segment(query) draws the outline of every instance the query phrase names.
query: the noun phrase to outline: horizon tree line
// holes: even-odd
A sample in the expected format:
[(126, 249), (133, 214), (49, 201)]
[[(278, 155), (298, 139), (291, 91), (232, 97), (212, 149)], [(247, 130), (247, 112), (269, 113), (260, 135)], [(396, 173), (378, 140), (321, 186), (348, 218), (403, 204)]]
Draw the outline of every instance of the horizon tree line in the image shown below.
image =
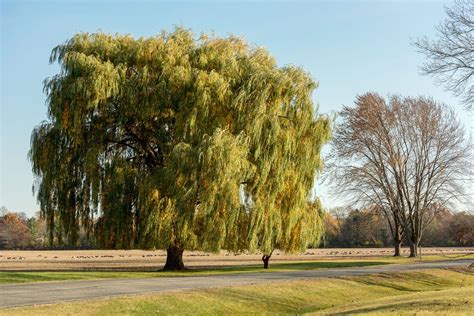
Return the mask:
[[(356, 209), (349, 205), (328, 209), (324, 215), (324, 233), (319, 244), (309, 245), (309, 248), (369, 248), (392, 247), (393, 245), (387, 222), (382, 214), (378, 212), (376, 206), (360, 209)], [(89, 235), (82, 229), (79, 233), (78, 243), (74, 244), (59, 243), (58, 234), (62, 234), (61, 229), (55, 232), (53, 241), (49, 242), (46, 224), (38, 212), (34, 216), (28, 217), (25, 213), (12, 211), (3, 206), (0, 210), (0, 249), (32, 249), (36, 250), (47, 249), (107, 249), (111, 247), (105, 247), (94, 237)], [(436, 213), (434, 218), (425, 230), (421, 244), (425, 247), (474, 247), (474, 212), (454, 211), (444, 208)], [(408, 246), (405, 240), (401, 246)]]

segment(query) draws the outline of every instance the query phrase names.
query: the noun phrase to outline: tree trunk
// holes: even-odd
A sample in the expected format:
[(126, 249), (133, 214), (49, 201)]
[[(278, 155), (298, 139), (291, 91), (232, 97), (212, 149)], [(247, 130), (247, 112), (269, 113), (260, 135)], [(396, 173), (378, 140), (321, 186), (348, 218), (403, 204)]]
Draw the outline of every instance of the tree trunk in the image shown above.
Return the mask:
[(401, 240), (398, 239), (398, 237), (395, 241), (394, 239), (394, 257), (400, 257), (401, 253)]
[(394, 245), (394, 257), (400, 257), (401, 253), (402, 235), (402, 228), (399, 221), (397, 217), (395, 217), (394, 220), (394, 229), (392, 234)]
[(271, 254), (269, 255), (264, 254), (262, 257), (262, 260), (264, 265), (264, 269), (269, 269), (269, 261), (271, 257)]
[(182, 257), (184, 250), (184, 249), (174, 245), (168, 247), (167, 252), (167, 256), (165, 265), (163, 269), (164, 270), (170, 271), (183, 270), (185, 269)]
[(418, 255), (418, 243), (416, 242), (412, 242), (414, 241), (410, 240), (410, 253), (409, 257), (417, 257)]

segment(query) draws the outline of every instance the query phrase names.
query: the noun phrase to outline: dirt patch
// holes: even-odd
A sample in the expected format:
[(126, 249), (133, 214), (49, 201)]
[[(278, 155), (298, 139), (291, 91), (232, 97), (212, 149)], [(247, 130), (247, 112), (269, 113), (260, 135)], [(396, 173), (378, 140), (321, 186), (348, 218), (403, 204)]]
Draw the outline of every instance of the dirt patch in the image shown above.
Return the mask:
[[(84, 271), (88, 270), (99, 271), (109, 270), (114, 271), (150, 271), (162, 269), (166, 258), (166, 252), (161, 250), (152, 251), (140, 250), (45, 250), (41, 251), (0, 251), (0, 271)], [(272, 257), (272, 263), (295, 261), (313, 261), (321, 259), (366, 258), (386, 257), (393, 254), (393, 250), (389, 248), (368, 248), (344, 249), (310, 249), (302, 254), (287, 254), (275, 251)], [(220, 267), (234, 265), (242, 265), (261, 264), (261, 254), (235, 254), (223, 251), (218, 254), (213, 254), (202, 252), (192, 251), (184, 253), (184, 261), (187, 267)], [(433, 247), (433, 248), (422, 248), (422, 255), (443, 255), (450, 256), (474, 253), (474, 247), (456, 248)], [(401, 255), (408, 255), (409, 249), (404, 248)]]

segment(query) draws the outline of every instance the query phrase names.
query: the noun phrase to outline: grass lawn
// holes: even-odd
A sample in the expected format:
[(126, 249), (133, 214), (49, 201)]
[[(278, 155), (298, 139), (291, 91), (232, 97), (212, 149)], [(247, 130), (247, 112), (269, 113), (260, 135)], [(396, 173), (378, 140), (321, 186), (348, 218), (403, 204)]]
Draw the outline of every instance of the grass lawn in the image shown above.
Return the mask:
[(278, 263), (271, 265), (270, 269), (264, 270), (261, 265), (231, 266), (208, 269), (191, 269), (177, 272), (169, 271), (141, 272), (118, 272), (96, 271), (70, 271), (58, 272), (54, 271), (48, 272), (0, 272), (0, 284), (5, 284), (33, 282), (75, 280), (96, 279), (125, 278), (167, 277), (184, 276), (197, 276), (227, 274), (248, 273), (258, 272), (267, 273), (287, 271), (307, 270), (329, 268), (360, 267), (389, 264), (383, 260), (377, 261), (366, 260), (356, 261), (328, 261), (307, 262)]
[(414, 272), (313, 280), (302, 280), (223, 288), (191, 290), (161, 294), (114, 298), (89, 301), (57, 304), (34, 307), (3, 309), (0, 315), (39, 315), (50, 314), (75, 315), (106, 315), (125, 314), (138, 315), (161, 314), (242, 314), (322, 313), (327, 314), (350, 313), (411, 314), (415, 313), (426, 314), (438, 313), (447, 314), (471, 314), (474, 309), (474, 271), (434, 269)]
[[(264, 270), (261, 265), (244, 265), (215, 267), (207, 269), (198, 269), (194, 268), (181, 272), (168, 272), (160, 271), (142, 272), (85, 271), (63, 271), (19, 272), (0, 272), (0, 284), (7, 284), (33, 282), (62, 281), (67, 280), (103, 279), (118, 278), (135, 278), (158, 277), (187, 276), (196, 276), (245, 273), (259, 272), (264, 273), (331, 268), (358, 267), (402, 263), (410, 263), (419, 261), (419, 259), (403, 257), (396, 258), (392, 257), (374, 257), (376, 258), (353, 259), (323, 259), (319, 261), (308, 261), (277, 263), (270, 263), (270, 270)], [(450, 258), (438, 256), (431, 256), (429, 257), (423, 257), (423, 261), (442, 260), (446, 260)], [(474, 255), (462, 256), (462, 258), (474, 258)], [(458, 257), (452, 257), (453, 260)]]

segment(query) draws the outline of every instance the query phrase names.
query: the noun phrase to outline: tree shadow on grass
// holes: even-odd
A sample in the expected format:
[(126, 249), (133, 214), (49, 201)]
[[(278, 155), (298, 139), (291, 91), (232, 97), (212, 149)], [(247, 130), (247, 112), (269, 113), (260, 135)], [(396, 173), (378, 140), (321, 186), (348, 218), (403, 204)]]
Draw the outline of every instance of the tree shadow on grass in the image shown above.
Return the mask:
[(294, 262), (276, 263), (272, 264), (270, 269), (263, 269), (263, 265), (250, 265), (220, 266), (190, 267), (188, 269), (180, 271), (163, 271), (156, 267), (148, 267), (145, 269), (116, 269), (60, 270), (16, 271), (0, 271), (0, 284), (4, 284), (45, 281), (54, 281), (92, 279), (129, 278), (158, 277), (183, 277), (250, 273), (255, 273), (259, 272), (264, 273), (320, 269), (335, 268), (362, 267), (387, 264), (386, 262), (366, 261), (335, 262), (315, 261), (306, 261), (304, 262)]
[(421, 311), (444, 312), (442, 311), (448, 312), (451, 308), (455, 308), (461, 305), (469, 303), (469, 301), (466, 302), (466, 300), (461, 298), (449, 301), (439, 298), (441, 299), (432, 299), (425, 301), (415, 300), (411, 300), (407, 302), (398, 302), (388, 303), (371, 307), (364, 307), (345, 310), (341, 312), (327, 313), (327, 315), (356, 314), (362, 314), (375, 313), (379, 314), (390, 313), (416, 313)]
[(225, 273), (236, 272), (234, 273), (245, 272), (266, 272), (266, 273), (287, 271), (308, 270), (320, 269), (339, 268), (362, 267), (381, 265), (389, 264), (387, 262), (377, 261), (359, 261), (337, 262), (311, 261), (306, 261), (304, 262), (274, 263), (270, 265), (270, 269), (263, 269), (263, 265), (250, 265), (228, 266), (224, 267), (220, 266), (208, 266), (204, 267), (190, 268), (186, 271), (183, 272), (192, 274), (210, 272), (208, 273), (216, 274), (220, 272)]

